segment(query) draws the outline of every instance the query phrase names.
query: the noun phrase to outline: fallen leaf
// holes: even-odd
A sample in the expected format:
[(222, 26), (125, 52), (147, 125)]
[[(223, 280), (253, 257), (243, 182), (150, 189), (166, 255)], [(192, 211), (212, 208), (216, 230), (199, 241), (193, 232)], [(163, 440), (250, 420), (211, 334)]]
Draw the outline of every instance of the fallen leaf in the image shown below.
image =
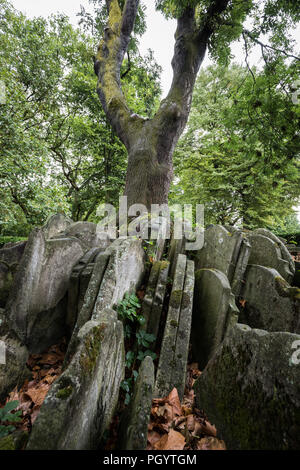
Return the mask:
[(182, 416), (182, 410), (180, 400), (178, 394), (178, 392), (176, 388), (173, 388), (173, 389), (170, 393), (167, 398), (168, 403), (172, 406), (174, 415)]
[(152, 431), (148, 433), (148, 443), (150, 444), (151, 448), (152, 450), (153, 448), (153, 447), (156, 443), (157, 442), (161, 439), (161, 434), (155, 431)]
[(159, 441), (158, 440), (154, 446), (155, 451), (156, 450), (183, 450), (186, 442), (184, 436), (180, 433), (172, 429), (171, 429), (169, 433), (164, 435)]

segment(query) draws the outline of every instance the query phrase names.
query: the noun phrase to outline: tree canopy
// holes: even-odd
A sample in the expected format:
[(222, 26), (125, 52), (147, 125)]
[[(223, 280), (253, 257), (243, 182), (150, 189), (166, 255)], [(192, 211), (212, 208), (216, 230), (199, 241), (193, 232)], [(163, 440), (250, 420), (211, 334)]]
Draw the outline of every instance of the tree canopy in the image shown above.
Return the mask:
[[(160, 103), (160, 70), (150, 50), (145, 58), (139, 55), (138, 42), (146, 27), (146, 2), (129, 0), (89, 0), (95, 11), (91, 14), (83, 9), (78, 14), (80, 29), (73, 28), (64, 15), (31, 19), (16, 11), (8, 1), (0, 0), (0, 81), (5, 84), (6, 102), (0, 106), (0, 235), (25, 235), (35, 225), (40, 225), (51, 212), (64, 212), (76, 220), (94, 220), (98, 204), (105, 201), (116, 203), (124, 188), (134, 188), (133, 196), (145, 190), (145, 202), (151, 190), (159, 201), (168, 198), (168, 186), (173, 179), (172, 156), (177, 141), (187, 122), (196, 75), (207, 49), (215, 65), (201, 72), (196, 83), (190, 119), (175, 152), (175, 183), (172, 187), (170, 200), (174, 202), (205, 203), (207, 222), (236, 223), (250, 228), (262, 225), (275, 228), (293, 216), (292, 208), (299, 202), (299, 106), (291, 101), (292, 88), (299, 75), (299, 62), (292, 33), (300, 17), (299, 3), (294, 1), (214, 0), (156, 0), (156, 7), (167, 17), (177, 18), (178, 24), (173, 61), (174, 77), (169, 96)], [(105, 54), (101, 56), (101, 46), (110, 50), (114, 33), (109, 32), (117, 23), (111, 12), (112, 4), (122, 20), (122, 59), (112, 74), (106, 77), (110, 92), (106, 92), (98, 79), (98, 93), (102, 101), (102, 108), (96, 94), (97, 81), (93, 69), (93, 56), (100, 37), (104, 37), (95, 62), (95, 70), (105, 77)], [(245, 55), (245, 66), (232, 65), (230, 46), (238, 37), (243, 44)], [(131, 138), (123, 132), (116, 96), (120, 97), (131, 128)], [(260, 49), (263, 62), (261, 67), (251, 67), (250, 54), (255, 46)], [(173, 49), (173, 43), (162, 46)], [(136, 148), (139, 134), (141, 146)]]
[(300, 108), (293, 104), (291, 97), (293, 84), (297, 76), (297, 68), (293, 62), (288, 66), (278, 60), (271, 73), (267, 67), (260, 71), (253, 69), (253, 75), (249, 74), (247, 67), (233, 65), (228, 68), (211, 66), (201, 72), (196, 84), (191, 114), (186, 131), (179, 143), (174, 157), (177, 179), (172, 191), (172, 199), (205, 204), (207, 222), (226, 224), (239, 224), (249, 228), (261, 226), (273, 227), (288, 214), (297, 203), (300, 195), (299, 150), (299, 132)]

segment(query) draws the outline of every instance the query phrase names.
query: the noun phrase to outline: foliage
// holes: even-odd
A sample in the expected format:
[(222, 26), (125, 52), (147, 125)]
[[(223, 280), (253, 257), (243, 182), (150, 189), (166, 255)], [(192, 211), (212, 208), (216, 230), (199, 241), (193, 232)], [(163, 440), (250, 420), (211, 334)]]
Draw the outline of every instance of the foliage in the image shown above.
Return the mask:
[[(93, 68), (94, 41), (90, 36), (73, 28), (64, 15), (53, 16), (48, 19), (38, 18), (30, 20), (18, 12), (5, 0), (0, 0), (1, 9), (0, 20), (0, 80), (4, 81), (6, 88), (6, 104), (0, 104), (0, 235), (27, 235), (34, 225), (41, 225), (51, 212), (64, 212), (76, 220), (94, 220), (97, 206), (103, 202), (116, 203), (125, 182), (127, 159), (126, 150), (114, 133), (104, 114), (95, 91), (97, 80)], [(150, 51), (143, 59), (137, 55), (130, 60), (130, 69), (122, 81), (125, 94), (133, 111), (150, 117), (155, 111), (160, 93), (159, 77), (160, 69), (154, 61), (153, 55)], [(125, 61), (124, 70), (128, 68)]]
[(293, 62), (288, 65), (278, 60), (271, 73), (267, 67), (261, 71), (253, 70), (251, 75), (245, 67), (234, 65), (229, 68), (211, 66), (201, 72), (196, 85), (191, 113), (187, 128), (177, 148), (174, 158), (177, 178), (173, 186), (171, 196), (171, 201), (205, 204), (205, 223), (236, 224), (251, 228), (259, 226), (273, 227), (282, 222), (299, 200), (300, 190), (298, 134), (300, 111), (299, 107), (293, 104), (291, 98), (291, 86), (297, 75), (297, 68)]
[(137, 311), (141, 306), (136, 295), (132, 294), (126, 293), (123, 300), (118, 303), (117, 310), (118, 314), (121, 320), (125, 322), (128, 320), (133, 323), (138, 322), (139, 324), (143, 324), (145, 320), (144, 317), (138, 314)]
[(2, 236), (4, 237), (0, 237), (0, 248), (2, 248), (5, 244), (10, 243), (14, 243), (22, 241), (26, 241), (28, 239), (24, 237), (18, 237)]
[[(6, 405), (1, 409), (0, 409), (0, 438), (7, 436), (9, 434), (15, 430), (15, 426), (10, 424), (8, 425), (1, 424), (6, 422), (11, 423), (17, 423), (21, 421), (22, 419), (21, 420), (22, 411), (17, 411), (14, 410), (18, 407), (19, 403), (18, 401), (13, 401), (6, 403)], [(14, 413), (11, 411), (15, 411)]]
[(156, 340), (155, 336), (147, 333), (139, 327), (145, 323), (145, 319), (138, 311), (141, 307), (138, 298), (133, 294), (126, 293), (123, 300), (118, 303), (117, 310), (119, 317), (123, 322), (126, 342), (132, 348), (127, 350), (125, 359), (125, 363), (127, 371), (126, 376), (121, 385), (122, 390), (125, 392), (125, 405), (129, 404), (133, 390), (133, 386), (138, 376), (138, 372), (135, 369), (136, 365), (136, 361), (142, 361), (146, 356), (150, 356), (153, 360), (156, 358), (156, 354), (148, 348)]

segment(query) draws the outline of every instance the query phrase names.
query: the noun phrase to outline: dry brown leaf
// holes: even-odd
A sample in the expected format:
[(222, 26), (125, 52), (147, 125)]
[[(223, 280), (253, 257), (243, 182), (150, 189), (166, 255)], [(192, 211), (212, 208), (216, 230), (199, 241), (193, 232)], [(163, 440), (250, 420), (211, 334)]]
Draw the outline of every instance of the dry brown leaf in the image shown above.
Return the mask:
[(155, 451), (156, 450), (183, 450), (186, 442), (184, 436), (180, 433), (172, 429), (171, 429), (169, 433), (164, 435), (159, 441), (158, 440), (154, 446)]
[(155, 431), (152, 431), (148, 433), (148, 442), (150, 445), (152, 450), (156, 442), (157, 442), (161, 439), (162, 435)]
[(170, 393), (167, 398), (168, 403), (172, 406), (174, 415), (180, 416), (183, 414), (182, 411), (180, 400), (179, 398), (177, 389), (174, 387), (172, 391)]
[(207, 437), (200, 439), (198, 442), (198, 447), (197, 445), (198, 450), (226, 450), (226, 446), (224, 442), (224, 441), (218, 439), (214, 437)]
[(186, 421), (187, 425), (187, 429), (191, 432), (193, 432), (194, 431), (196, 422), (195, 421), (195, 417), (191, 414), (187, 416)]
[(26, 393), (35, 404), (37, 406), (41, 406), (48, 392), (49, 388), (50, 387), (46, 384), (42, 384), (40, 387), (36, 388), (29, 389)]

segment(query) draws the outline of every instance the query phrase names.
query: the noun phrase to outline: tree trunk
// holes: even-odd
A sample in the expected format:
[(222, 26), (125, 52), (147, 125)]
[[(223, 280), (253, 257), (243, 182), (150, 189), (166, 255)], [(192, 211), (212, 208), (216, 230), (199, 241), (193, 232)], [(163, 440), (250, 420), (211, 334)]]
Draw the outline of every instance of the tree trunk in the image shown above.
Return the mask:
[(173, 80), (168, 96), (161, 103), (156, 115), (151, 120), (132, 114), (128, 107), (121, 88), (120, 77), (120, 70), (133, 28), (140, 0), (126, 0), (122, 13), (118, 0), (107, 0), (108, 16), (108, 25), (105, 31), (105, 35), (98, 48), (98, 52), (95, 61), (95, 72), (98, 77), (98, 86), (97, 91), (104, 110), (114, 130), (126, 147), (128, 152), (128, 165), (125, 192), (129, 205), (137, 203), (144, 204), (149, 210), (152, 204), (163, 204), (168, 202), (168, 194), (173, 175), (172, 158), (176, 144), (186, 124), (190, 110), (194, 86), (198, 71), (205, 55), (208, 42), (212, 34), (222, 22), (222, 14), (227, 8), (229, 0), (213, 0), (206, 13), (202, 15), (202, 20), (196, 24), (195, 15), (195, 9), (188, 7), (178, 21), (178, 25), (175, 37), (175, 48), (172, 62), (173, 72)]

